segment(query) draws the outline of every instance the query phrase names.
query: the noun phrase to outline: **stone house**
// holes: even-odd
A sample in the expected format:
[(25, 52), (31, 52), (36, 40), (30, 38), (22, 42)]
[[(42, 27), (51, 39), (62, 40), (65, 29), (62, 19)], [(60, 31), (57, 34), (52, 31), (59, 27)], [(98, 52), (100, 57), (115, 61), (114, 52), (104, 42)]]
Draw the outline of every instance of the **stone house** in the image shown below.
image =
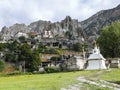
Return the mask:
[(120, 59), (118, 58), (112, 58), (114, 59), (110, 58), (106, 60), (106, 65), (110, 68), (120, 68)]
[(70, 70), (68, 71), (75, 70), (83, 70), (85, 66), (84, 67), (85, 63), (85, 59), (84, 61), (83, 58), (80, 56), (66, 55), (61, 55), (61, 59), (59, 60), (52, 61), (48, 59), (44, 61), (42, 61), (42, 63), (38, 66), (41, 68), (46, 67), (46, 66), (50, 67), (54, 66), (61, 69), (62, 70)]
[(70, 58), (66, 60), (67, 69), (70, 70), (83, 70), (84, 69), (85, 61), (86, 60), (82, 60), (84, 59), (80, 56), (70, 56)]

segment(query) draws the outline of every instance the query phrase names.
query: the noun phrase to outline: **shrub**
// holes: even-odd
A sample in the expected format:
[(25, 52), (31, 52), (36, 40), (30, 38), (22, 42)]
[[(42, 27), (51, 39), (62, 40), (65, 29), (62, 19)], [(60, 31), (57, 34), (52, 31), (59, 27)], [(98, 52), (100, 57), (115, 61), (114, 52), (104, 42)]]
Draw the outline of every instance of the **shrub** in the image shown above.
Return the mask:
[(15, 68), (10, 64), (8, 63), (4, 63), (4, 68), (2, 72), (2, 73), (7, 74), (14, 72), (15, 72)]
[(82, 51), (82, 44), (80, 43), (75, 43), (77, 44), (73, 44), (72, 49), (75, 51), (79, 51), (77, 52)]
[(17, 75), (32, 75), (32, 73), (30, 72), (22, 72), (16, 71), (6, 74), (11, 76), (14, 75), (12, 76)]
[(59, 68), (54, 66), (55, 67), (46, 67), (44, 68), (47, 73), (50, 73), (59, 72)]
[(49, 59), (53, 61), (57, 61), (61, 60), (61, 58), (57, 56), (54, 56)]
[(49, 48), (51, 49), (46, 49), (41, 53), (50, 54), (61, 54), (61, 51), (57, 49), (53, 48)]
[(0, 72), (2, 72), (4, 70), (5, 64), (4, 62), (0, 60)]

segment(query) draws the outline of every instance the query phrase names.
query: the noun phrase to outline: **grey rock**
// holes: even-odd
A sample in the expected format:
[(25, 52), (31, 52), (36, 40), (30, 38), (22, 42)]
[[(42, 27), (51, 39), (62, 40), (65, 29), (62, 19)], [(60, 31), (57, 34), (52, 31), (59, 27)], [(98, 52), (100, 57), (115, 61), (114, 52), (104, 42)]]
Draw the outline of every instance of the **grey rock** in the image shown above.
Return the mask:
[[(0, 33), (1, 39), (5, 40), (6, 41), (10, 39), (15, 37), (15, 36), (18, 32), (27, 33), (27, 34), (31, 32), (35, 32), (40, 35), (42, 36), (43, 35), (45, 30), (50, 30), (52, 32), (53, 36), (57, 38), (58, 37), (62, 37), (66, 38), (66, 33), (68, 30), (71, 35), (70, 37), (72, 38), (73, 36), (74, 38), (80, 36), (80, 34), (82, 38), (82, 32), (80, 21), (79, 23), (78, 20), (74, 19), (73, 20), (70, 16), (66, 16), (66, 18), (60, 22), (55, 22), (53, 23), (49, 21), (43, 21), (41, 20), (34, 22), (27, 26), (28, 25), (22, 24), (15, 24), (12, 26), (8, 28), (7, 27), (3, 27)], [(78, 28), (80, 33), (81, 32), (79, 35), (78, 33)]]

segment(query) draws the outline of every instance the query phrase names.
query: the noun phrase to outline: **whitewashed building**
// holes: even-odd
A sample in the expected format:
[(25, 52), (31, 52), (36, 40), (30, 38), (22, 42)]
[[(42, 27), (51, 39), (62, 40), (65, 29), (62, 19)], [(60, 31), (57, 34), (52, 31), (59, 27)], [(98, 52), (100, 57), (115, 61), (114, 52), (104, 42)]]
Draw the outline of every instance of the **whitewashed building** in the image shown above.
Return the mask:
[(17, 38), (22, 37), (20, 36), (25, 36), (23, 37), (28, 38), (28, 34), (22, 32), (18, 32), (15, 36)]
[(43, 36), (43, 38), (53, 38), (52, 32), (48, 30), (45, 30)]
[(105, 60), (106, 60), (102, 55), (100, 52), (99, 48), (97, 46), (93, 49), (93, 53), (89, 55), (91, 56), (89, 56), (87, 62), (87, 66), (86, 70), (92, 70), (103, 69), (107, 69), (105, 64)]
[(76, 63), (77, 67), (79, 70), (84, 69), (85, 59), (84, 61), (83, 57), (77, 56), (75, 56), (77, 62)]
[(72, 70), (83, 70), (84, 68), (85, 60), (82, 60), (84, 59), (80, 56), (75, 56), (71, 57), (69, 60), (68, 58), (67, 65), (67, 69)]
[(110, 67), (111, 68), (120, 68), (120, 59), (118, 58), (114, 58), (111, 60)]

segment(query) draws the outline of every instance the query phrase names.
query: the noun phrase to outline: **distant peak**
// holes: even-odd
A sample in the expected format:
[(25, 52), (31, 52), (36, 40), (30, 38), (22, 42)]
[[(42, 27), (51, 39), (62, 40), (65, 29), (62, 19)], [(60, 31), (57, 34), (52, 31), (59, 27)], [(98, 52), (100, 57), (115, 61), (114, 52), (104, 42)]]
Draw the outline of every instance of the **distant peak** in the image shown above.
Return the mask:
[(64, 20), (67, 21), (71, 21), (72, 20), (70, 16), (66, 16)]

